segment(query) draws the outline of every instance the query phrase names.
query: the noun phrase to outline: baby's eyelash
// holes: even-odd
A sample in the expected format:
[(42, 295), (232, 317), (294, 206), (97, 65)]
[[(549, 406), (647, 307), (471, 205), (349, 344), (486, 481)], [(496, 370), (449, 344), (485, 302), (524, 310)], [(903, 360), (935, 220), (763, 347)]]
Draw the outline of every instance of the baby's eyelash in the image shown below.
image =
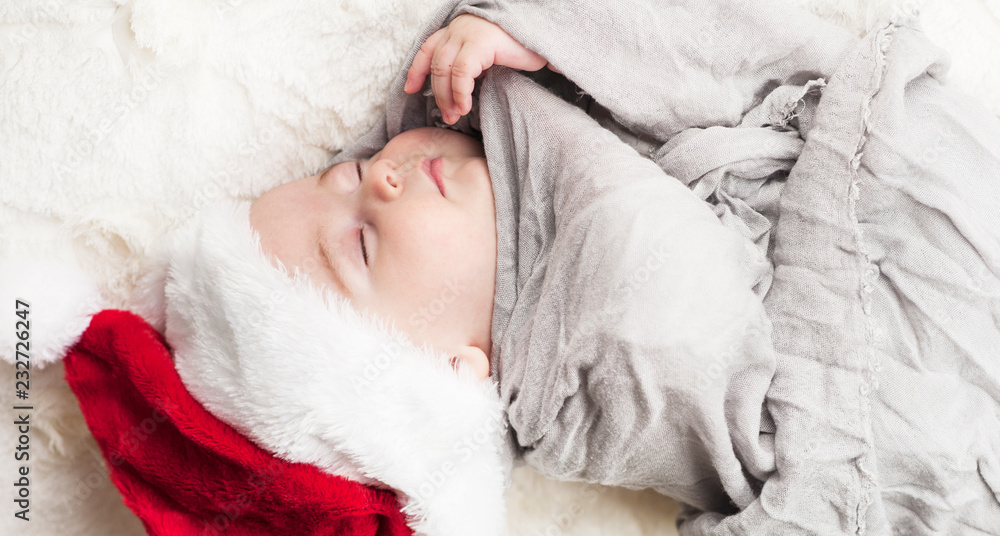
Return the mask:
[[(365, 242), (364, 231), (364, 227), (362, 224), (359, 229), (359, 239), (361, 250), (362, 256), (365, 264), (367, 267), (369, 261), (368, 256), (367, 250)], [(361, 164), (360, 160), (355, 162), (356, 171), (359, 179), (359, 184), (363, 181)]]
[(364, 228), (365, 227), (361, 226), (359, 232), (359, 238), (363, 259), (366, 266), (368, 265), (368, 256), (365, 243), (364, 234)]

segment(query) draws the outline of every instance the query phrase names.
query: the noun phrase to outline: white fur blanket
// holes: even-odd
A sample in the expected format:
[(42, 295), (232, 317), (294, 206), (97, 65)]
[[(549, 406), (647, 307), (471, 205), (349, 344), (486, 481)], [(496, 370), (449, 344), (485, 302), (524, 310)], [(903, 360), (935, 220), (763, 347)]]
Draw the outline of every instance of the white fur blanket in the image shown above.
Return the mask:
[[(316, 172), (336, 151), (375, 122), (386, 100), (386, 91), (416, 33), (441, 0), (362, 0), (281, 2), (277, 0), (3, 0), (0, 11), (0, 305), (15, 295), (33, 300), (35, 363), (57, 360), (79, 332), (87, 316), (101, 307), (128, 307), (128, 295), (153, 244), (201, 205), (215, 197), (251, 198), (280, 183)], [(0, 534), (142, 534), (142, 528), (120, 502), (57, 365), (32, 370), (31, 396), (36, 408), (32, 430), (32, 521), (27, 525), (13, 517), (10, 502), (0, 513)], [(990, 110), (1000, 115), (1000, 72), (989, 68), (1000, 51), (1000, 3), (996, 0), (872, 0), (787, 0), (859, 33), (896, 13), (920, 10), (927, 35), (953, 54), (952, 84), (981, 98)], [(550, 481), (521, 468), (508, 495), (511, 533), (617, 534), (670, 533), (677, 508), (658, 494)], [(12, 329), (0, 325), (0, 351), (9, 362)], [(14, 457), (3, 454), (0, 475), (15, 475)], [(15, 445), (14, 428), (0, 428), (1, 445)], [(12, 406), (13, 389), (0, 389), (0, 402)], [(9, 382), (13, 386), (13, 367), (3, 363)]]

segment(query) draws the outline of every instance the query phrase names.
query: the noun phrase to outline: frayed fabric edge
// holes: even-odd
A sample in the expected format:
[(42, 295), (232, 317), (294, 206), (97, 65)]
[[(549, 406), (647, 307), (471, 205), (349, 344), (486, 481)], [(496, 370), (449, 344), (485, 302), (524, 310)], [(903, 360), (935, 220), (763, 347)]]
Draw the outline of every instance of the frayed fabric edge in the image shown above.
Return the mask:
[(872, 261), (857, 214), (857, 203), (860, 197), (859, 172), (861, 162), (871, 129), (871, 103), (880, 90), (887, 70), (886, 54), (892, 42), (892, 37), (897, 27), (896, 21), (891, 21), (877, 31), (873, 41), (875, 64), (872, 76), (876, 78), (873, 91), (863, 100), (861, 114), (862, 128), (857, 147), (850, 163), (849, 213), (856, 247), (863, 259), (862, 270), (858, 292), (864, 316), (865, 347), (862, 356), (864, 368), (860, 390), (860, 399), (863, 430), (869, 453), (857, 458), (856, 465), (861, 476), (861, 486), (856, 509), (855, 534), (862, 536), (867, 534), (867, 511), (874, 501), (873, 494), (876, 488), (874, 472), (870, 468), (871, 448), (873, 444), (870, 392), (879, 388), (878, 374), (881, 368), (878, 356), (874, 349), (875, 325), (872, 315), (872, 296), (879, 273), (878, 268)]

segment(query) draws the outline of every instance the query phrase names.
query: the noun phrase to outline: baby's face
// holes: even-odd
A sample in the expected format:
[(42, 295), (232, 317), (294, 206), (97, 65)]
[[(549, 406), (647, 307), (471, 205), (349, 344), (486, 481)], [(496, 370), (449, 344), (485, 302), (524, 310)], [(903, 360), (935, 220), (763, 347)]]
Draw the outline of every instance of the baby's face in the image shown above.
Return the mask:
[(426, 343), (457, 358), (483, 379), (489, 374), (490, 331), (496, 268), (496, 226), (492, 188), (481, 144), (470, 137), (446, 129), (420, 128), (398, 135), (370, 159), (339, 164), (313, 177), (297, 180), (270, 190), (251, 204), (250, 222), (260, 235), (262, 248), (290, 269), (299, 268), (318, 284), (337, 290), (359, 308), (389, 318), (417, 344)]

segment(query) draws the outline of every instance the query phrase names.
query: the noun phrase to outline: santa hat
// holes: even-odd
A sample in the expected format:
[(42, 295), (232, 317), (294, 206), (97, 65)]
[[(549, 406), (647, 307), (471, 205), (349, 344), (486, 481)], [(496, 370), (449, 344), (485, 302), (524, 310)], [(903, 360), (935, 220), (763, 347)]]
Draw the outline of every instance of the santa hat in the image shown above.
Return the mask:
[(264, 449), (285, 460), (312, 464), (327, 472), (373, 486), (393, 489), (400, 500), (409, 525), (419, 535), (505, 534), (504, 488), (508, 472), (501, 455), (504, 429), (503, 407), (492, 379), (478, 381), (468, 369), (453, 370), (446, 355), (427, 347), (418, 347), (386, 321), (358, 311), (339, 294), (318, 289), (304, 276), (272, 265), (249, 222), (249, 202), (226, 202), (212, 203), (186, 225), (169, 235), (154, 258), (152, 272), (136, 288), (136, 310), (165, 335), (173, 351), (176, 368), (187, 389), (207, 410)]

